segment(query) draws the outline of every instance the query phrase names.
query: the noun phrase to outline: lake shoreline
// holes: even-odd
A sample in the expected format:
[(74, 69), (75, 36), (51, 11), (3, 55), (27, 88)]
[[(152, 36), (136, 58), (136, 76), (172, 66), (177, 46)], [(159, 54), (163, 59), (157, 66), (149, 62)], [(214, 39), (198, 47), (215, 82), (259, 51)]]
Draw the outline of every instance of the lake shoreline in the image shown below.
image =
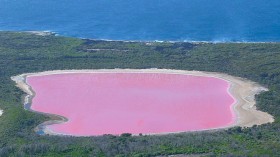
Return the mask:
[[(256, 110), (254, 96), (259, 93), (263, 91), (267, 91), (267, 89), (254, 82), (242, 78), (231, 76), (226, 74), (211, 72), (191, 71), (181, 70), (159, 69), (103, 69), (93, 70), (87, 69), (89, 70), (62, 70), (48, 71), (36, 73), (27, 73), (12, 77), (11, 79), (16, 82), (18, 87), (24, 91), (27, 95), (24, 101), (25, 106), (28, 104), (32, 105), (32, 99), (36, 94), (32, 89), (26, 82), (26, 77), (31, 76), (37, 76), (57, 74), (74, 73), (154, 73), (177, 74), (197, 76), (213, 77), (217, 78), (222, 79), (230, 83), (230, 87), (228, 91), (231, 95), (237, 101), (233, 104), (231, 110), (235, 113), (236, 119), (234, 123), (229, 125), (217, 128), (213, 128), (202, 130), (196, 130), (198, 131), (217, 130), (230, 128), (236, 126), (247, 127), (251, 127), (254, 125), (259, 125), (267, 123), (271, 123), (275, 120), (272, 116), (264, 112)], [(67, 122), (68, 120), (66, 117), (34, 111), (25, 107), (25, 109), (51, 117), (51, 120), (45, 122), (39, 125), (34, 129), (37, 133), (41, 131), (45, 134), (54, 135), (68, 135), (54, 132), (46, 127), (49, 125)], [(156, 135), (171, 134), (169, 133), (154, 133), (148, 135)], [(195, 131), (186, 131), (189, 132), (197, 132)], [(173, 133), (179, 133), (178, 131)]]

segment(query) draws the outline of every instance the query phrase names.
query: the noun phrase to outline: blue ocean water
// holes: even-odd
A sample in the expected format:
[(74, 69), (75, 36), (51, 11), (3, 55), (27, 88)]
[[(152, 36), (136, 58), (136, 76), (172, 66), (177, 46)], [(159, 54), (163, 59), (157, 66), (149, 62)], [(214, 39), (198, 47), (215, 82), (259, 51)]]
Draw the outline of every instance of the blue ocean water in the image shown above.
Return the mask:
[(120, 40), (146, 40), (185, 41), (244, 41), (251, 42), (274, 41), (280, 41), (280, 0), (179, 0), (80, 0), (0, 0), (0, 30), (28, 31), (31, 30), (47, 30), (55, 32), (61, 35), (86, 38)]

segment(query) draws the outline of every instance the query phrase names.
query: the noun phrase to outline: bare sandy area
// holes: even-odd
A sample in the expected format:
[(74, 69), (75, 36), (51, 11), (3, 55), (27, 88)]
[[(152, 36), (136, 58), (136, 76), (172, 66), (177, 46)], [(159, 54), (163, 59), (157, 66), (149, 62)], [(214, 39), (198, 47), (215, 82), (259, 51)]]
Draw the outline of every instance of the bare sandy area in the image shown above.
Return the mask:
[(25, 31), (25, 32), (33, 34), (40, 36), (46, 36), (55, 34), (55, 33), (48, 31)]
[[(260, 111), (256, 109), (255, 95), (256, 95), (264, 91), (268, 91), (269, 90), (256, 83), (246, 79), (225, 74), (221, 73), (210, 72), (194, 71), (179, 70), (163, 69), (104, 69), (92, 70), (64, 70), (48, 71), (36, 73), (27, 73), (12, 77), (10, 78), (17, 83), (15, 85), (27, 93), (27, 95), (24, 100), (24, 105), (31, 103), (32, 99), (35, 95), (30, 86), (26, 84), (26, 77), (31, 76), (38, 76), (55, 74), (72, 73), (155, 73), (178, 74), (185, 75), (202, 76), (219, 78), (229, 82), (230, 83), (230, 87), (229, 91), (236, 100), (236, 102), (233, 106), (233, 110), (235, 113), (237, 118), (235, 123), (229, 126), (222, 128), (227, 128), (236, 126), (247, 127), (251, 127), (254, 125), (258, 125), (275, 122), (273, 116), (265, 112)], [(46, 122), (37, 127), (35, 130), (39, 127), (44, 130), (45, 133), (50, 134), (56, 134), (49, 130), (43, 125), (47, 125), (55, 123), (62, 123), (68, 120), (67, 119), (56, 115), (52, 116), (58, 116), (51, 121)]]
[(0, 109), (0, 117), (3, 113), (3, 110)]

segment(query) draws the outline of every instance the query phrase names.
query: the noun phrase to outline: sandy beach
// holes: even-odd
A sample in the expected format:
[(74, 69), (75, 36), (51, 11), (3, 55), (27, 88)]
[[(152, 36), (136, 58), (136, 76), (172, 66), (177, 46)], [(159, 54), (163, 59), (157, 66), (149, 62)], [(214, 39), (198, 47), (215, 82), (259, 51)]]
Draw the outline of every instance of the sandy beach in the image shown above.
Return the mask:
[(0, 117), (3, 113), (3, 110), (0, 109)]
[(54, 35), (56, 34), (50, 31), (25, 31), (25, 32), (33, 34), (40, 36), (46, 36), (50, 35)]
[[(98, 70), (64, 70), (48, 71), (36, 73), (27, 73), (12, 77), (11, 79), (16, 82), (16, 86), (23, 90), (27, 95), (24, 100), (24, 104), (30, 104), (30, 103), (35, 95), (30, 86), (26, 84), (26, 77), (33, 76), (38, 76), (55, 74), (70, 73), (155, 73), (176, 74), (187, 75), (200, 76), (213, 77), (222, 79), (230, 83), (230, 87), (229, 91), (236, 101), (232, 110), (235, 112), (237, 118), (234, 124), (222, 128), (227, 128), (235, 126), (248, 127), (255, 125), (259, 125), (267, 123), (271, 123), (275, 120), (270, 114), (257, 110), (255, 105), (256, 103), (254, 98), (256, 94), (258, 94), (263, 91), (269, 90), (256, 83), (242, 78), (231, 76), (226, 74), (209, 72), (195, 71), (176, 70), (164, 69), (117, 69), (100, 69)], [(53, 120), (44, 123), (39, 126), (34, 130), (43, 129), (45, 133), (50, 134), (57, 134), (46, 128), (46, 125), (62, 123), (68, 120), (60, 116), (50, 115), (57, 118), (52, 118)], [(221, 129), (220, 127), (216, 129)]]

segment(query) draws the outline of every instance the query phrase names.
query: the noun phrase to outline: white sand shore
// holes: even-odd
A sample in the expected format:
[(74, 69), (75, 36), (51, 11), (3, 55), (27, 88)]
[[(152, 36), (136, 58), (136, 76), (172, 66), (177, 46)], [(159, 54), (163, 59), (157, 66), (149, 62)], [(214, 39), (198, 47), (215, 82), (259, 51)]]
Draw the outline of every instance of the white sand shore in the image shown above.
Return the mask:
[[(21, 88), (24, 91), (28, 94), (25, 98), (24, 104), (30, 103), (32, 98), (36, 94), (32, 91), (30, 86), (26, 84), (26, 77), (33, 76), (37, 76), (57, 74), (74, 73), (156, 73), (177, 74), (198, 76), (202, 76), (219, 78), (225, 80), (229, 82), (231, 86), (229, 90), (231, 94), (236, 100), (236, 104), (234, 104), (233, 110), (235, 113), (237, 118), (234, 124), (221, 128), (227, 128), (235, 126), (247, 127), (251, 127), (254, 125), (259, 125), (267, 123), (271, 123), (274, 122), (274, 117), (267, 113), (257, 110), (255, 105), (256, 103), (254, 98), (256, 94), (258, 94), (263, 91), (269, 90), (265, 88), (256, 83), (246, 79), (232, 76), (226, 74), (220, 73), (209, 72), (195, 71), (175, 70), (165, 69), (104, 69), (92, 70), (88, 70), (64, 70), (48, 71), (36, 73), (27, 73), (12, 77), (12, 81), (13, 80), (17, 83), (17, 87)], [(62, 123), (68, 120), (62, 117), (63, 120), (59, 121), (57, 119), (54, 123)], [(43, 130), (51, 134), (55, 134), (49, 130), (45, 127), (47, 129)], [(221, 129), (220, 127), (215, 129)], [(51, 123), (47, 122), (49, 124)]]
[(42, 36), (54, 35), (56, 33), (49, 31), (25, 31), (25, 32), (37, 35)]
[(0, 117), (3, 113), (3, 110), (0, 109)]

